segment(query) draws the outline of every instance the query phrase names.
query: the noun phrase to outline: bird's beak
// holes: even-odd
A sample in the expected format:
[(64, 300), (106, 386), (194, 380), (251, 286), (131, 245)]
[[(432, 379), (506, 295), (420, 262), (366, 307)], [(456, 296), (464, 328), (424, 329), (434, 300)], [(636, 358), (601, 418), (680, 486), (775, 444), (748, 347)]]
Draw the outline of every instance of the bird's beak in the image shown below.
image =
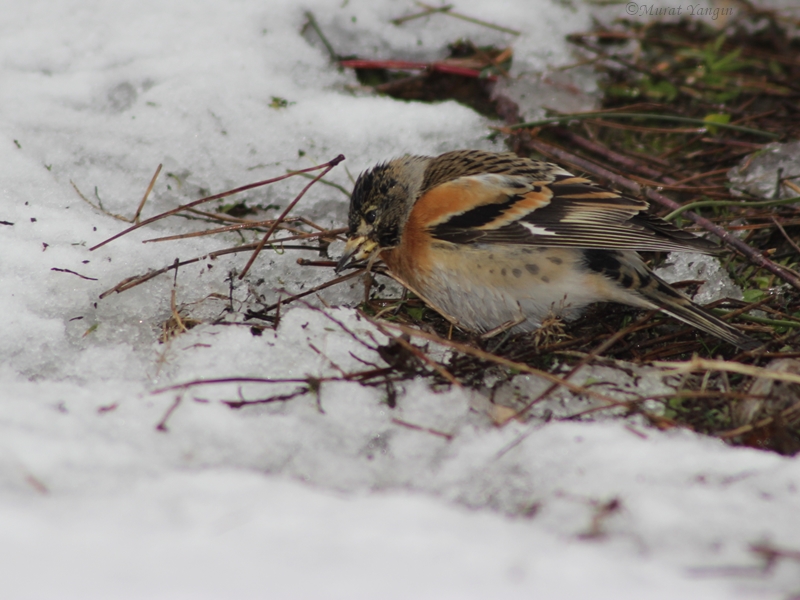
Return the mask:
[(349, 239), (346, 244), (344, 253), (337, 265), (335, 270), (337, 273), (354, 263), (370, 258), (378, 249), (378, 243), (364, 236), (357, 236)]

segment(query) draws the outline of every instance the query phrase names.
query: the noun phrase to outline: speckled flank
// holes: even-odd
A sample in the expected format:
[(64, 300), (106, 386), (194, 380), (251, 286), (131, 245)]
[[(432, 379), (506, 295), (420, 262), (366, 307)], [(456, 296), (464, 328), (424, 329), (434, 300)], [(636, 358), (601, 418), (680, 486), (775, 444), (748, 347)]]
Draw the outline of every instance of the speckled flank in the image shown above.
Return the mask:
[[(490, 249), (437, 243), (432, 251), (431, 270), (424, 272), (417, 270), (408, 273), (408, 282), (432, 304), (470, 329), (484, 331), (506, 322), (525, 316), (527, 320), (516, 328), (520, 330), (532, 330), (551, 314), (560, 314), (568, 317), (577, 316), (582, 308), (600, 298), (617, 297), (616, 284), (584, 268), (581, 251), (567, 248), (546, 248), (532, 256), (528, 248), (497, 245)], [(390, 264), (397, 265), (390, 255)]]

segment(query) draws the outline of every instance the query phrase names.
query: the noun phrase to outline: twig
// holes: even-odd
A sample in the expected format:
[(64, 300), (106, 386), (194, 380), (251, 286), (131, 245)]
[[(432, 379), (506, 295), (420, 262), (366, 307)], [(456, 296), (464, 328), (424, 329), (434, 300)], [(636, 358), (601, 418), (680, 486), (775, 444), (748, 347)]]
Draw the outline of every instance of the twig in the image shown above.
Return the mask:
[(800, 374), (781, 371), (776, 371), (761, 367), (730, 361), (706, 359), (695, 356), (690, 361), (680, 362), (654, 361), (653, 366), (667, 369), (674, 373), (688, 373), (700, 371), (723, 371), (761, 378), (783, 381), (800, 384)]
[(619, 123), (597, 118), (598, 119), (586, 119), (585, 122), (596, 126), (628, 131), (638, 132), (651, 134), (654, 133), (677, 134), (703, 134), (707, 132), (707, 129), (703, 127), (682, 127), (676, 128), (660, 127), (641, 125), (636, 125), (625, 123)]
[(775, 139), (779, 139), (780, 135), (755, 129), (728, 124), (718, 123), (712, 123), (699, 119), (669, 115), (663, 115), (651, 113), (594, 112), (568, 114), (507, 126), (510, 130), (531, 128), (554, 123), (562, 123), (576, 120), (595, 119), (599, 117), (606, 119), (632, 119), (641, 118), (700, 125), (706, 130), (710, 126), (728, 129), (740, 132)]
[(800, 246), (789, 237), (783, 226), (779, 223), (775, 217), (772, 217), (771, 220), (779, 230), (785, 239), (800, 256)]
[(427, 364), (455, 387), (462, 388), (461, 384), (448, 370), (415, 347), (408, 341), (401, 336), (395, 336), (387, 332), (378, 321), (372, 320), (363, 312), (361, 314), (369, 321), (383, 334), (389, 337), (419, 359)]
[(378, 348), (377, 346), (372, 346), (366, 342), (340, 320), (332, 316), (329, 312), (321, 310), (317, 307), (312, 305), (304, 301), (301, 303), (311, 310), (317, 312), (335, 324), (346, 333), (355, 341), (369, 350), (373, 352), (377, 352)]
[[(517, 36), (521, 35), (522, 32), (509, 28), (497, 25), (475, 18), (464, 15), (463, 14), (454, 12), (450, 9), (439, 11), (456, 18), (457, 18), (468, 22)], [(419, 1), (415, 3), (421, 7), (433, 11), (437, 11), (437, 8)]]
[(560, 137), (564, 137), (570, 142), (616, 163), (630, 170), (634, 170), (645, 176), (653, 178), (660, 178), (664, 183), (673, 184), (677, 181), (670, 177), (664, 177), (662, 172), (642, 164), (627, 156), (614, 151), (605, 146), (578, 135), (564, 128), (558, 128), (556, 134)]
[(248, 261), (239, 277), (242, 280), (263, 248), (269, 238), (286, 216), (305, 194), (312, 185), (345, 159), (344, 155), (340, 154), (329, 162), (319, 166), (295, 172), (295, 174), (325, 167), (323, 171), (305, 186), (295, 198), (278, 217), (268, 231), (264, 236)]
[[(325, 180), (326, 179), (321, 179), (318, 181), (322, 184), (327, 185), (334, 188), (339, 190), (349, 198), (351, 195), (351, 191), (348, 190), (341, 185), (337, 183)], [(313, 179), (313, 176), (306, 173), (299, 173), (300, 176), (307, 179)], [(287, 173), (293, 173), (294, 171), (287, 170)]]
[(296, 260), (297, 264), (301, 266), (311, 266), (329, 268), (335, 268), (337, 264), (337, 261), (327, 260), (318, 260), (318, 261), (306, 259), (301, 257)]
[[(260, 222), (254, 221), (250, 219), (238, 218), (225, 213), (204, 211), (196, 208), (190, 208), (185, 211), (188, 213), (194, 214), (205, 217), (211, 221), (229, 222), (242, 225), (249, 224), (256, 224)], [(185, 215), (177, 215), (187, 218), (190, 218)], [(272, 220), (266, 220), (271, 224)]]
[(709, 178), (715, 175), (719, 175), (727, 173), (730, 169), (727, 167), (709, 172), (701, 172), (685, 178), (675, 182), (674, 186), (685, 186), (686, 183), (700, 179), (704, 179)]
[[(272, 220), (255, 222), (233, 225), (207, 230), (144, 240), (143, 243), (161, 242), (209, 235), (259, 227), (263, 227), (268, 224), (272, 224)], [(283, 242), (317, 238), (330, 236), (331, 237), (339, 235), (348, 231), (348, 228), (340, 228), (319, 232), (298, 234), (284, 238), (275, 239), (272, 243), (277, 244)], [(253, 243), (251, 249), (257, 246)]]
[(168, 420), (182, 402), (183, 397), (182, 393), (176, 396), (176, 397), (172, 405), (168, 408), (166, 412), (162, 418), (156, 426), (156, 430), (162, 432), (167, 432), (168, 430), (166, 424)]
[[(324, 164), (297, 171), (290, 174), (285, 174), (277, 177), (243, 186), (214, 195), (190, 202), (140, 222), (122, 231), (94, 246), (90, 248), (91, 252), (135, 230), (152, 223), (185, 210), (204, 203), (220, 199), (234, 194), (280, 181), (302, 172), (308, 172), (324, 168), (331, 163)], [(73, 185), (80, 195), (79, 189)]]
[(62, 272), (72, 274), (86, 280), (96, 281), (99, 279), (95, 278), (89, 277), (68, 269), (64, 269), (52, 267), (50, 271)]
[(305, 386), (301, 386), (294, 391), (286, 394), (273, 396), (268, 398), (253, 400), (246, 400), (242, 398), (238, 401), (230, 400), (223, 400), (222, 403), (233, 409), (239, 409), (246, 406), (261, 404), (267, 404), (277, 402), (285, 402), (306, 394), (310, 392), (312, 388)]
[(221, 378), (193, 380), (179, 384), (175, 384), (156, 389), (150, 392), (153, 395), (175, 390), (185, 390), (189, 388), (204, 385), (239, 383), (261, 383), (265, 384), (304, 383), (308, 383), (308, 378), (270, 378), (248, 377), (229, 377), (225, 378)]
[(400, 25), (406, 22), (441, 12), (445, 12), (450, 11), (453, 7), (453, 5), (445, 5), (441, 7), (429, 7), (422, 11), (421, 12), (393, 19), (390, 22), (395, 25)]
[[(188, 329), (181, 316), (178, 310), (176, 302), (176, 290), (174, 286), (171, 292), (171, 300), (170, 305), (172, 316), (178, 328), (181, 333), (188, 331)], [(175, 274), (177, 277), (177, 267), (175, 270)]]
[(766, 571), (770, 569), (779, 558), (788, 558), (797, 562), (800, 562), (800, 551), (794, 550), (782, 549), (768, 543), (759, 543), (750, 545), (751, 551), (760, 555), (764, 558), (765, 562), (764, 570)]
[[(446, 60), (427, 63), (421, 62), (394, 60), (372, 60), (354, 59), (341, 61), (340, 65), (347, 68), (360, 69), (418, 70), (424, 70), (468, 77), (484, 79), (488, 81), (497, 81), (497, 75), (484, 75), (483, 71), (473, 68), (462, 66)], [(388, 92), (387, 84), (382, 84), (383, 86), (380, 91)]]
[(414, 430), (429, 433), (437, 436), (442, 437), (449, 441), (453, 440), (453, 435), (433, 429), (413, 424), (402, 420), (397, 418), (392, 418), (391, 421), (392, 423)]
[(163, 164), (159, 164), (144, 194), (142, 199), (139, 204), (133, 218), (133, 223), (138, 223), (140, 215), (149, 196), (162, 169)]
[(132, 221), (125, 217), (108, 211), (102, 206), (102, 202), (98, 199), (98, 205), (89, 200), (80, 190), (77, 186), (74, 181), (70, 180), (70, 184), (82, 200), (88, 204), (93, 208), (113, 218), (121, 221), (130, 223)]
[(185, 265), (197, 262), (205, 258), (205, 256), (191, 259), (179, 262), (175, 262), (168, 266), (144, 275), (131, 277), (125, 279), (112, 288), (100, 294), (99, 298), (102, 299), (115, 292), (119, 293), (136, 286), (172, 269), (176, 269)]
[(365, 272), (364, 268), (348, 274), (338, 277), (299, 294), (292, 295), (280, 300), (276, 303), (269, 306), (260, 312), (266, 313), (276, 309), (280, 306), (293, 302), (299, 299), (318, 292), (322, 290), (345, 281), (359, 276)]
[(758, 201), (754, 202), (746, 201), (735, 201), (707, 200), (688, 203), (679, 207), (664, 217), (663, 219), (669, 221), (673, 220), (682, 214), (687, 211), (692, 211), (697, 208), (708, 207), (729, 207), (734, 206), (744, 208), (754, 208), (778, 206), (792, 204), (800, 202), (800, 196), (791, 198), (778, 200)]
[(322, 42), (329, 54), (331, 60), (335, 61), (339, 60), (339, 56), (334, 49), (321, 30), (312, 12), (308, 11), (305, 14), (309, 25), (313, 28)]

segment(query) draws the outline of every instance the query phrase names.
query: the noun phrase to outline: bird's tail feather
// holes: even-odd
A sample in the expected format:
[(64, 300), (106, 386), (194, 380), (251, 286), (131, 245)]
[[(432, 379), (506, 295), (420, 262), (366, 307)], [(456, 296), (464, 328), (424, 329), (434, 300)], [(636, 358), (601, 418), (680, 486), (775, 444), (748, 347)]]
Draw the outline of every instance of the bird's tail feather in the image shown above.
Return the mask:
[(648, 285), (637, 290), (644, 298), (666, 313), (684, 322), (734, 345), (744, 350), (751, 350), (758, 347), (760, 343), (741, 332), (731, 325), (723, 321), (695, 303), (687, 297), (653, 274), (649, 273), (651, 280)]

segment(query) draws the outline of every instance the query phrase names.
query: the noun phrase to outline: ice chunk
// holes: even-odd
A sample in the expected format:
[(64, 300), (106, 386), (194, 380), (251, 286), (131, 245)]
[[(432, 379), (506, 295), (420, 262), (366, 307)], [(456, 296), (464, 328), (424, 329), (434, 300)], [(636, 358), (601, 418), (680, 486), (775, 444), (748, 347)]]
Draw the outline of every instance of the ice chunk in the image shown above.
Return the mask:
[(700, 304), (706, 304), (724, 298), (743, 299), (742, 289), (736, 285), (715, 257), (698, 253), (684, 252), (674, 252), (669, 254), (667, 261), (663, 266), (655, 270), (655, 273), (669, 283), (687, 280), (705, 280), (692, 300)]
[(743, 196), (745, 192), (754, 196), (770, 199), (775, 198), (788, 198), (799, 195), (794, 191), (784, 185), (777, 189), (779, 179), (800, 176), (800, 140), (785, 144), (773, 143), (753, 154), (746, 156), (740, 163), (728, 172), (728, 177), (732, 184), (732, 191), (734, 195)]
[(597, 109), (598, 95), (597, 77), (589, 67), (583, 67), (570, 70), (539, 74), (535, 73), (523, 73), (517, 77), (499, 80), (493, 92), (493, 99), (507, 98), (517, 104), (521, 118), (526, 121), (544, 118), (546, 109), (556, 109), (560, 112), (567, 113), (590, 111)]

